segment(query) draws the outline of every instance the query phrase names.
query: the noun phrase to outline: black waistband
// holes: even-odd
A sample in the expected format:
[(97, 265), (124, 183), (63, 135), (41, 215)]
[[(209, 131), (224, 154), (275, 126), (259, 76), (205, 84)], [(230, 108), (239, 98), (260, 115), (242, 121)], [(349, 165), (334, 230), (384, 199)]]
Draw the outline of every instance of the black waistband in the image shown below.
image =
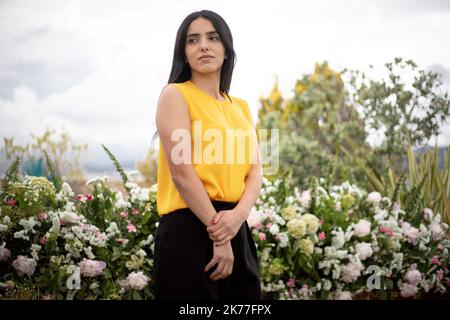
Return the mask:
[[(216, 211), (225, 210), (230, 210), (234, 208), (238, 203), (239, 202), (229, 202), (225, 201), (211, 200), (211, 202)], [(167, 217), (167, 216), (179, 213), (192, 212), (188, 206), (187, 208), (183, 208), (177, 209), (161, 216), (161, 218)]]

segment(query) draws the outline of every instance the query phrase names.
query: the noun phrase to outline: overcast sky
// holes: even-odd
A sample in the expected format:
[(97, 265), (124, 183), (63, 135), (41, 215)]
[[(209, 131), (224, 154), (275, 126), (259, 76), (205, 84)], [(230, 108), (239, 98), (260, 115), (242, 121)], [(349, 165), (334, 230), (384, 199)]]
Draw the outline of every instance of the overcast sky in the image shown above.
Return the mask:
[[(421, 68), (442, 72), (446, 88), (450, 87), (450, 1), (339, 1), (327, 0), (305, 1), (250, 1), (234, 0), (222, 1), (203, 0), (113, 1), (0, 0), (0, 137), (14, 137), (21, 143), (29, 141), (30, 134), (42, 134), (47, 126), (58, 130), (65, 128), (77, 143), (90, 143), (91, 161), (103, 161), (105, 157), (99, 145), (104, 142), (123, 161), (143, 159), (155, 131), (154, 120), (157, 99), (169, 76), (176, 31), (184, 17), (194, 11), (205, 9), (216, 11), (227, 21), (233, 34), (238, 59), (230, 93), (248, 101), (256, 122), (259, 96), (268, 94), (277, 78), (283, 95), (289, 96), (296, 80), (303, 74), (312, 72), (315, 62), (327, 60), (332, 68), (340, 70), (345, 67), (364, 70), (371, 64), (381, 69), (382, 64), (397, 56), (414, 59)], [(450, 123), (446, 123), (438, 140), (439, 145), (450, 144)]]

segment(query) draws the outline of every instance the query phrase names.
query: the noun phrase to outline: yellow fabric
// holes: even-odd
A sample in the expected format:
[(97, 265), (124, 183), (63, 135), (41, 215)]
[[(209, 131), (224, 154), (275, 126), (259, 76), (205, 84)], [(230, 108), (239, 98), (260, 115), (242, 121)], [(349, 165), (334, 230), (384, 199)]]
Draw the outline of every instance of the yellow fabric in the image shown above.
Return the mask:
[[(247, 103), (241, 99), (230, 96), (231, 100), (219, 101), (197, 87), (190, 81), (181, 83), (168, 84), (177, 88), (188, 107), (191, 120), (191, 144), (192, 152), (191, 161), (196, 172), (203, 184), (211, 200), (238, 202), (242, 195), (245, 187), (245, 178), (251, 169), (255, 144), (251, 148), (252, 139), (245, 137), (245, 161), (239, 160), (237, 155), (238, 139), (234, 138), (234, 161), (226, 161), (227, 150), (232, 150), (230, 144), (227, 149), (226, 129), (241, 129), (252, 133), (255, 140), (257, 135), (254, 129), (252, 116)], [(157, 187), (157, 207), (159, 215), (163, 215), (174, 210), (188, 207), (176, 188), (171, 176), (166, 157), (160, 141), (159, 148)], [(219, 145), (216, 136), (205, 136), (205, 130), (216, 129), (220, 131), (223, 143), (223, 160), (220, 164), (202, 161), (196, 164), (201, 157), (195, 155), (197, 151), (203, 150), (203, 154), (215, 155), (217, 153), (211, 151), (212, 145), (207, 149), (210, 144)], [(199, 126), (197, 122), (197, 131), (194, 128), (194, 123), (200, 120), (202, 131), (198, 130)], [(201, 147), (194, 149), (194, 144), (202, 143)], [(232, 160), (230, 151), (228, 160)], [(194, 134), (199, 131), (202, 135)]]

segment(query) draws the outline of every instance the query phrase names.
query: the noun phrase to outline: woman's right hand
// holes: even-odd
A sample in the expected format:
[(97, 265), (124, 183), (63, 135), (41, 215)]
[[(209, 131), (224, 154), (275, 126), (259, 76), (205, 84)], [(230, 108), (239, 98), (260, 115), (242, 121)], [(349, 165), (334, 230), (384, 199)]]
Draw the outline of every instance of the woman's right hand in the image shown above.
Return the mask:
[(215, 271), (210, 275), (210, 279), (214, 281), (226, 278), (227, 276), (231, 275), (233, 269), (234, 257), (230, 240), (224, 244), (219, 246), (214, 245), (213, 248), (214, 251), (212, 260), (209, 262), (204, 271), (206, 272), (214, 266), (217, 265)]

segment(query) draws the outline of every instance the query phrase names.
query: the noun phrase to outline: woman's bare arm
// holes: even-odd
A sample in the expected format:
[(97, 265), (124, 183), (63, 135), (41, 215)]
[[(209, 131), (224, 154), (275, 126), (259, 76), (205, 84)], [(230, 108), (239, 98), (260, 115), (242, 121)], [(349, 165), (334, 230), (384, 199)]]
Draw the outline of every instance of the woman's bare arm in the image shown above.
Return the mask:
[[(179, 129), (184, 129), (191, 133), (191, 120), (189, 114), (188, 108), (181, 95), (176, 88), (167, 85), (163, 90), (159, 99), (156, 114), (156, 122), (158, 133), (160, 137), (172, 178), (177, 189), (185, 202), (197, 217), (207, 226), (211, 225), (213, 218), (217, 213), (213, 206), (205, 189), (200, 179), (194, 169), (192, 163), (187, 163), (175, 164), (171, 156), (173, 148), (181, 142), (172, 140), (171, 136), (174, 130)], [(191, 141), (184, 146), (183, 152), (188, 152), (190, 160), (191, 150)]]

